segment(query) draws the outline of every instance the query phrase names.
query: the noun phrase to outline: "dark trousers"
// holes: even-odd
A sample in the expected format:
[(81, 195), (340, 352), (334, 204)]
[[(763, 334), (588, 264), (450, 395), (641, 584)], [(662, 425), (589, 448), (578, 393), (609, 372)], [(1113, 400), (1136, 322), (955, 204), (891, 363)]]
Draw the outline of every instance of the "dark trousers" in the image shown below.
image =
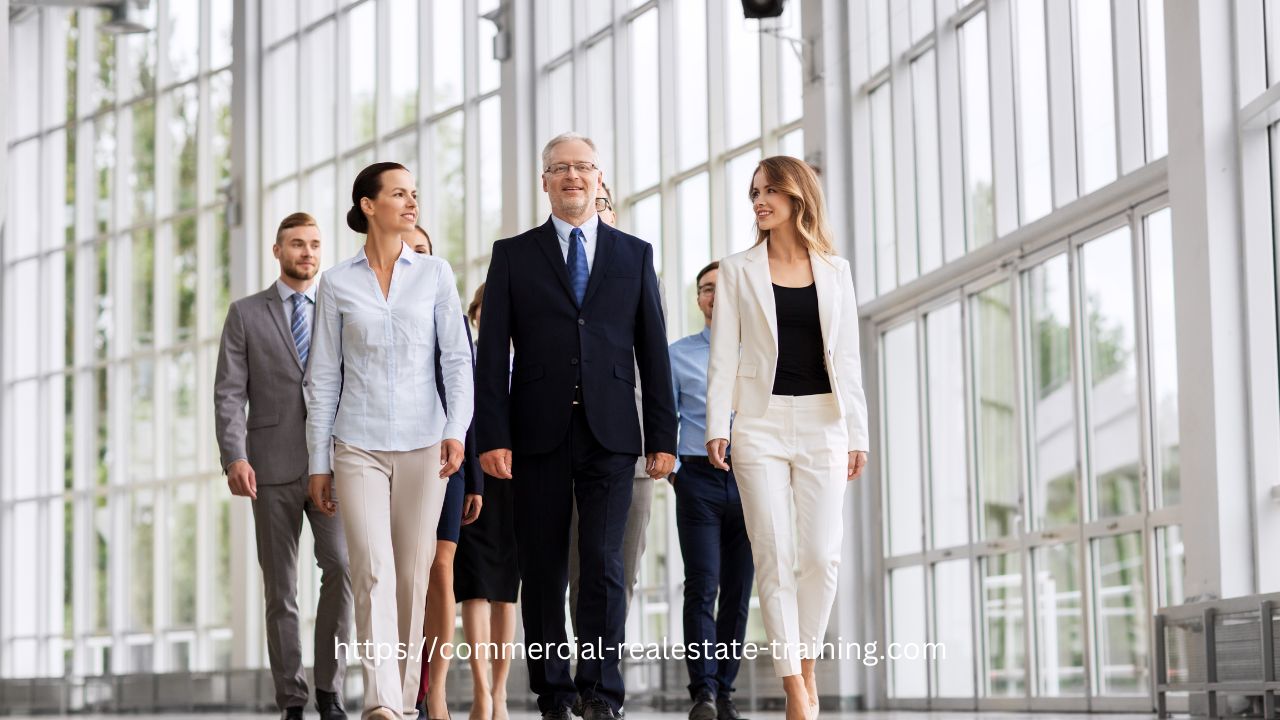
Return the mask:
[[(740, 667), (741, 647), (745, 635), (753, 575), (753, 562), (736, 481), (731, 471), (719, 470), (707, 464), (687, 462), (681, 465), (675, 481), (677, 531), (685, 567), (683, 626), (686, 645), (699, 644), (697, 659), (689, 652), (686, 662), (690, 679), (689, 689), (692, 698), (705, 689), (716, 697), (730, 697)], [(719, 599), (718, 613), (712, 615), (718, 593)], [(706, 657), (708, 647), (712, 657)]]
[(256, 500), (252, 501), (259, 563), (262, 570), (266, 609), (266, 633), (269, 659), (279, 709), (307, 705), (309, 694), (302, 655), (299, 609), (297, 603), (298, 569), (298, 547), (304, 516), (309, 520), (314, 540), (314, 558), (321, 569), (321, 583), (314, 630), (314, 670), (317, 689), (341, 694), (345, 670), (345, 656), (335, 657), (336, 642), (351, 641), (353, 599), (350, 580), (347, 546), (340, 516), (331, 518), (319, 511), (309, 500), (307, 475), (285, 484), (258, 484)]
[[(591, 432), (581, 406), (575, 406), (567, 439), (550, 453), (513, 456), (517, 550), (522, 585), (521, 601), (531, 689), (537, 696), (541, 713), (572, 704), (576, 696), (601, 698), (616, 711), (622, 706), (625, 693), (619, 665), (619, 647), (623, 641), (626, 609), (622, 548), (631, 497), (635, 456), (613, 453), (600, 445)], [(567, 640), (564, 612), (568, 577), (568, 556), (571, 515), (575, 499), (578, 507), (579, 559), (581, 574), (577, 611), (579, 637), (576, 679), (571, 677), (569, 654), (561, 649)], [(585, 644), (593, 645), (591, 658), (586, 657)]]

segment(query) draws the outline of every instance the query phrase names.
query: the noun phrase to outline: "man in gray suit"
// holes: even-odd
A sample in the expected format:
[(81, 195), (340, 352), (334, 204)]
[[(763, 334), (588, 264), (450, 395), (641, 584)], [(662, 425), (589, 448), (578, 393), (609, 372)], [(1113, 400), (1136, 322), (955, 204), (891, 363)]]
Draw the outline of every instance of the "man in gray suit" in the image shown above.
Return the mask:
[(315, 626), (314, 663), (317, 708), (324, 720), (346, 719), (340, 696), (346, 659), (335, 657), (335, 641), (348, 642), (351, 634), (352, 599), (347, 550), (340, 517), (328, 517), (308, 500), (308, 455), (305, 437), (306, 411), (303, 394), (314, 316), (315, 282), (320, 260), (320, 232), (313, 217), (298, 212), (282, 220), (272, 249), (282, 273), (267, 289), (230, 304), (219, 349), (215, 386), (215, 421), (222, 463), (232, 495), (251, 498), (255, 522), (258, 555), (265, 590), (268, 650), (278, 706), (286, 720), (301, 719), (309, 696), (302, 655), (296, 594), (299, 538), (304, 514), (311, 523), (316, 560), (323, 573)]

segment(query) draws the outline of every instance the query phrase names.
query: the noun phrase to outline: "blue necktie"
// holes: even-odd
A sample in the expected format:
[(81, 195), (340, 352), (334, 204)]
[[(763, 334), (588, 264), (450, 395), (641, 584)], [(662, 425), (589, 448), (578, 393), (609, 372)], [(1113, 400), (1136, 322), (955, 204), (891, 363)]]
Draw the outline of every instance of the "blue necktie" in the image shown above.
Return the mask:
[(579, 228), (573, 228), (570, 234), (569, 246), (566, 261), (571, 284), (578, 306), (581, 307), (584, 299), (588, 283), (589, 273), (586, 257), (583, 231)]
[(291, 325), (291, 331), (299, 359), (302, 365), (306, 367), (309, 352), (310, 330), (305, 315), (305, 304), (307, 300), (304, 294), (296, 293), (292, 296), (293, 306)]

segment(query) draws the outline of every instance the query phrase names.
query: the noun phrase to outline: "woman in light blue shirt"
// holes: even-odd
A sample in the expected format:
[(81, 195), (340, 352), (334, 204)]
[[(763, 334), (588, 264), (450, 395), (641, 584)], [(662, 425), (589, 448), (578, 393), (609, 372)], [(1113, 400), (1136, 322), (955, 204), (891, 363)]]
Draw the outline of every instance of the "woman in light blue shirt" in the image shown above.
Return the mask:
[[(473, 411), (471, 356), (452, 270), (443, 259), (419, 254), (399, 239), (414, 232), (418, 211), (414, 177), (397, 163), (377, 163), (364, 169), (355, 180), (347, 225), (368, 238), (356, 256), (325, 272), (320, 285), (310, 364), (304, 386), (308, 411), (307, 429), (311, 499), (325, 514), (336, 515), (339, 499), (348, 547), (356, 621), (356, 654), (364, 669), (365, 718), (396, 718), (413, 714), (419, 685), (424, 604), (439, 519), (449, 478), (463, 462), (465, 433)], [(448, 413), (437, 392), (435, 355), (438, 344)]]

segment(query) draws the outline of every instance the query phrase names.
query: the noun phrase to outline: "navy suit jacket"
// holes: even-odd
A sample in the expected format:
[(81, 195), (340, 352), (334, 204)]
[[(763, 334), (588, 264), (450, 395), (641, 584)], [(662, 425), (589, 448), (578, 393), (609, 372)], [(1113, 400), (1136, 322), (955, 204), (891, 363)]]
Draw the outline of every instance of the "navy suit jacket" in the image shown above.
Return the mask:
[[(575, 384), (581, 381), (586, 417), (594, 437), (610, 452), (637, 456), (653, 452), (675, 453), (677, 425), (665, 329), (651, 244), (599, 222), (593, 265), (581, 310), (576, 304), (555, 228), (549, 218), (544, 225), (494, 244), (486, 285), (478, 347), (475, 424), (478, 452), (508, 448), (517, 453), (537, 454), (552, 451), (568, 438)], [(640, 372), (644, 430), (643, 449), (635, 399), (636, 367)]]

